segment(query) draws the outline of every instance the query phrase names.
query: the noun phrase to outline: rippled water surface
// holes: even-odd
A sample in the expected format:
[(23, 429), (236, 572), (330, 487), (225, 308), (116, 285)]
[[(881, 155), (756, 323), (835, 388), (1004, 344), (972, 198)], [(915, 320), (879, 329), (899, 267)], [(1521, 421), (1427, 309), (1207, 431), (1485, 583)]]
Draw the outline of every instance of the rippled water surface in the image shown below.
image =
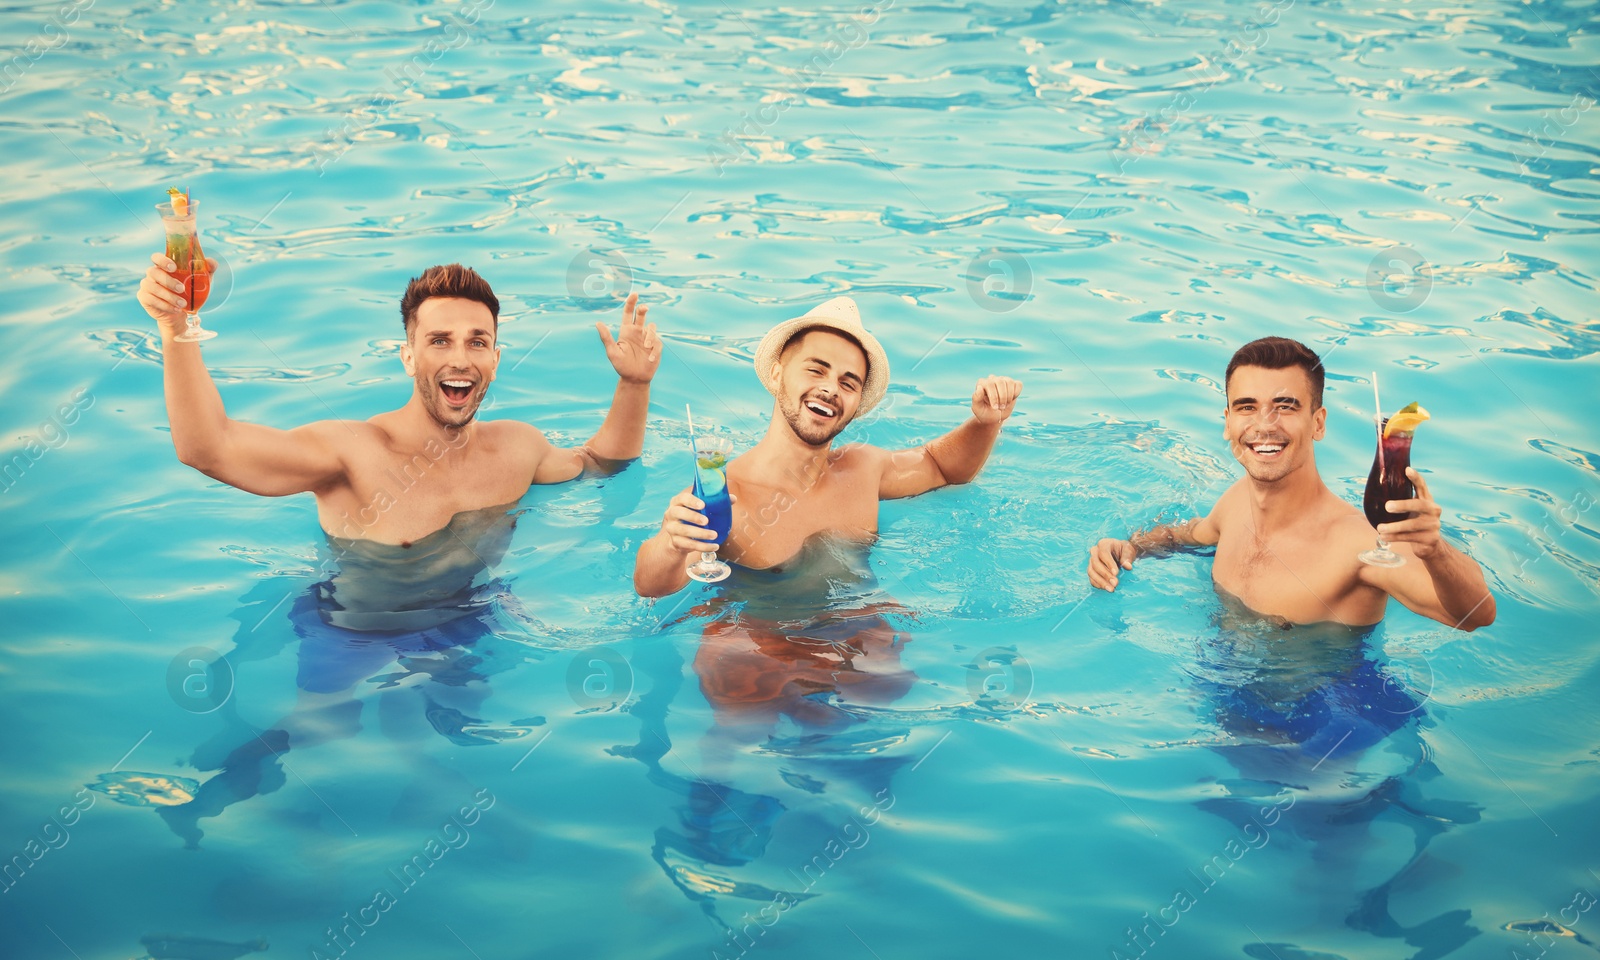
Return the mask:
[[(453, 957), (1415, 957), (1592, 956), (1600, 939), (1600, 800), (1596, 389), (1600, 16), (1592, 3), (1268, 2), (775, 6), (710, 3), (83, 3), (8, 5), (3, 36), (4, 459), (3, 646), (0, 951), (6, 958)], [(323, 540), (310, 498), (255, 499), (180, 466), (167, 439), (159, 351), (132, 293), (160, 231), (152, 206), (176, 183), (199, 198), (206, 248), (230, 268), (205, 321), (222, 334), (204, 349), (232, 416), (275, 425), (374, 414), (405, 402), (396, 301), (408, 277), (438, 261), (474, 264), (502, 297), (504, 359), (487, 416), (525, 418), (566, 444), (596, 429), (613, 380), (592, 328), (637, 289), (667, 341), (644, 459), (616, 477), (532, 490), (513, 510), (465, 517), (428, 555), (473, 583), (431, 599), (467, 614), (444, 623), (393, 622), (393, 643), (331, 629), (319, 615), (331, 550), (355, 570), (394, 564)], [(1370, 461), (1371, 371), (1391, 408), (1418, 399), (1434, 413), (1415, 446), (1453, 537), (1483, 563), (1500, 605), (1494, 626), (1462, 635), (1398, 608), (1370, 635), (1272, 630), (1240, 620), (1211, 589), (1207, 556), (1141, 562), (1115, 595), (1089, 592), (1084, 550), (1099, 537), (1207, 508), (1239, 473), (1220, 436), (1222, 370), (1236, 346), (1267, 333), (1299, 337), (1326, 356), (1330, 417), (1318, 464), (1332, 490), (1356, 502)], [(749, 362), (766, 328), (837, 294), (854, 296), (894, 364), (889, 400), (847, 436), (894, 448), (925, 442), (961, 422), (976, 376), (1009, 373), (1027, 386), (980, 481), (885, 507), (877, 545), (815, 557), (826, 583), (741, 580), (650, 604), (628, 590), (633, 551), (687, 477), (685, 401), (745, 449), (761, 435), (771, 405)]]

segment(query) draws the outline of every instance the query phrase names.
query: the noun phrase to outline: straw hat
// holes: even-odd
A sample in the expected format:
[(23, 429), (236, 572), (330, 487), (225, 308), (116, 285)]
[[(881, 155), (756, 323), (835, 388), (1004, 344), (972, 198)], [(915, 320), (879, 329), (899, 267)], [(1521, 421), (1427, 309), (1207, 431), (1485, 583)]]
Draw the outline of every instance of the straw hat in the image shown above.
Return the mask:
[(858, 340), (867, 355), (868, 366), (857, 415), (865, 414), (879, 403), (885, 395), (889, 380), (889, 364), (887, 354), (877, 339), (862, 327), (856, 302), (841, 295), (813, 308), (804, 315), (776, 325), (764, 336), (755, 353), (754, 363), (760, 381), (776, 397), (781, 385), (772, 370), (784, 347), (795, 334), (810, 329), (836, 330)]

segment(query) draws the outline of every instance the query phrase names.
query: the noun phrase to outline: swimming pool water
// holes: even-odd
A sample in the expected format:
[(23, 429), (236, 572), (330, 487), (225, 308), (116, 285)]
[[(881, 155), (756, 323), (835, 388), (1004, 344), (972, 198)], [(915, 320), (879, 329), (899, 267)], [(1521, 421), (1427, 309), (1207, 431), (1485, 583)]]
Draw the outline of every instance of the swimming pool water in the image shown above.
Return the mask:
[[(78, 3), (9, 8), (3, 52), (5, 204), (3, 651), (0, 953), (9, 958), (759, 956), (1584, 957), (1600, 942), (1596, 622), (1600, 573), (1595, 294), (1598, 18), (1593, 4), (1372, 2), (747, 5), (716, 3)], [(394, 557), (324, 541), (309, 498), (254, 499), (179, 465), (166, 434), (158, 352), (132, 290), (160, 236), (152, 205), (175, 183), (200, 199), (202, 237), (231, 273), (205, 312), (208, 358), (232, 416), (275, 425), (371, 415), (404, 402), (396, 302), (407, 279), (434, 262), (473, 264), (502, 298), (504, 360), (486, 417), (524, 417), (564, 444), (594, 432), (613, 382), (592, 328), (637, 289), (667, 340), (644, 458), (618, 476), (532, 490), (514, 509), (464, 517), (428, 554), (457, 581), (375, 640), (317, 616), (332, 562), (393, 578)], [(1112, 596), (1088, 589), (1084, 551), (1098, 538), (1206, 508), (1239, 473), (1220, 437), (1221, 372), (1235, 347), (1267, 333), (1299, 337), (1327, 358), (1329, 434), (1317, 454), (1329, 487), (1356, 503), (1370, 459), (1371, 371), (1391, 408), (1418, 399), (1434, 414), (1414, 447), (1455, 539), (1483, 564), (1500, 606), (1494, 626), (1460, 635), (1399, 608), (1366, 637), (1244, 623), (1211, 591), (1205, 555), (1141, 562)], [(765, 329), (834, 295), (852, 295), (894, 363), (889, 399), (845, 436), (891, 447), (923, 443), (961, 422), (978, 375), (1018, 376), (1026, 392), (978, 482), (883, 506), (878, 544), (814, 557), (827, 587), (748, 575), (651, 604), (630, 593), (632, 553), (687, 478), (685, 401), (744, 450), (761, 435), (771, 405), (749, 362)], [(442, 604), (471, 611), (445, 624), (423, 622)]]

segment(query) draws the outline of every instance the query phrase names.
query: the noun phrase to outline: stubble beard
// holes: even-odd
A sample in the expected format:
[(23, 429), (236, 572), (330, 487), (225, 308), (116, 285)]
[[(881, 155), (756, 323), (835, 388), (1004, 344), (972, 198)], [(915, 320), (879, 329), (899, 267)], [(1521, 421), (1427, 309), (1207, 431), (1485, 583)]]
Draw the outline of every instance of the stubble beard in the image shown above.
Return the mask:
[[(474, 421), (481, 406), (482, 397), (477, 398), (469, 406), (457, 411), (453, 410), (446, 404), (436, 383), (428, 380), (419, 380), (424, 408), (430, 417), (440, 427), (457, 430), (464, 429)], [(456, 420), (446, 418), (452, 414), (463, 419)]]
[[(841, 417), (835, 428), (830, 431), (825, 430), (819, 435), (808, 435), (800, 422), (805, 409), (798, 403), (792, 403), (785, 397), (780, 402), (780, 411), (795, 436), (809, 446), (820, 449), (828, 447), (834, 439), (849, 423)], [(832, 405), (838, 405), (836, 400)]]

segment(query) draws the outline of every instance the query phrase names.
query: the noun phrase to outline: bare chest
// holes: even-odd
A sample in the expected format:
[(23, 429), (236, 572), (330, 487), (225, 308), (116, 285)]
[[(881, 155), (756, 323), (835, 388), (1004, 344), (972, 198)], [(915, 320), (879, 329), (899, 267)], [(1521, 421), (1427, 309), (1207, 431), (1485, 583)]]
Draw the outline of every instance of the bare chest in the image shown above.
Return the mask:
[(876, 487), (854, 473), (828, 474), (811, 489), (781, 490), (750, 483), (742, 484), (730, 477), (730, 488), (737, 498), (732, 510), (733, 528), (723, 556), (751, 568), (770, 568), (795, 556), (810, 537), (822, 533), (863, 541), (875, 539), (878, 528), (878, 500)]
[(525, 493), (531, 481), (531, 470), (510, 457), (493, 455), (491, 451), (453, 451), (438, 447), (408, 454), (387, 449), (372, 452), (351, 466), (347, 484), (318, 497), (319, 518), (324, 529), (337, 536), (391, 543), (411, 542), (442, 528), (458, 513), (516, 501)]
[(1382, 618), (1385, 605), (1383, 595), (1359, 583), (1354, 555), (1342, 556), (1335, 538), (1306, 536), (1303, 532), (1264, 534), (1245, 518), (1226, 525), (1219, 533), (1213, 568), (1214, 583), (1259, 613), (1281, 617), (1297, 623), (1333, 621), (1349, 624), (1370, 624)]

